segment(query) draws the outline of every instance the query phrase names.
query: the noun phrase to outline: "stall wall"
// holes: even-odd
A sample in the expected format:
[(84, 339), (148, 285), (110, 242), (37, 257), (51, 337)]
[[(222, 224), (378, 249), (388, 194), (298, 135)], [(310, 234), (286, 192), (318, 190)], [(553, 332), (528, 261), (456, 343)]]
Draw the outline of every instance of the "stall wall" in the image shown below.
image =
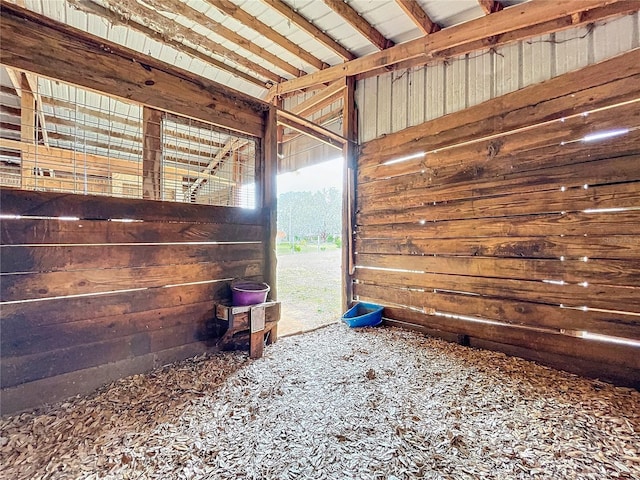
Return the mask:
[(499, 48), (476, 52), (424, 67), (404, 69), (357, 81), (356, 98), (359, 111), (359, 134), (362, 143), (444, 115), (459, 111), (505, 94), (593, 64), (640, 46), (640, 13), (636, 13), (622, 17), (525, 40)]
[[(0, 288), (2, 300), (1, 371), (3, 412), (19, 410), (91, 390), (111, 380), (204, 352), (214, 345), (219, 334), (214, 321), (214, 304), (229, 298), (229, 280), (235, 277), (251, 277), (262, 280), (264, 267), (263, 228), (260, 210), (256, 210), (3, 189), (1, 193), (3, 218), (0, 230), (2, 282)], [(8, 214), (21, 217), (7, 219)]]
[(398, 132), (363, 144), (358, 166), (355, 298), (383, 303), (389, 323), (418, 328), (469, 344), (502, 350), (573, 371), (640, 387), (640, 49), (623, 55)]
[[(53, 185), (23, 181), (33, 176), (33, 170), (24, 166), (35, 143), (33, 116), (21, 110), (21, 143), (17, 149), (21, 156), (22, 190), (4, 187), (0, 192), (0, 312), (0, 402), (2, 413), (19, 411), (88, 391), (115, 379), (208, 351), (222, 333), (214, 319), (214, 304), (230, 299), (229, 281), (240, 276), (274, 283), (275, 198), (273, 194), (275, 159), (275, 115), (269, 106), (209, 80), (195, 76), (92, 35), (86, 34), (4, 2), (1, 11), (2, 44), (0, 63), (14, 69), (65, 82), (145, 107), (137, 134), (142, 157), (135, 160), (138, 190), (129, 194), (147, 199), (82, 195), (96, 192), (80, 188), (71, 192), (41, 191)], [(225, 178), (239, 181), (244, 167), (255, 190), (256, 209), (156, 201), (162, 196), (163, 159), (163, 141), (169, 133), (161, 130), (160, 110), (187, 117), (194, 130), (176, 130), (175, 138), (197, 138), (203, 121), (227, 132), (223, 138), (214, 137), (185, 149), (173, 148), (176, 193), (194, 192), (193, 184), (212, 181), (221, 159), (237, 144), (228, 129), (260, 143), (250, 159)], [(68, 144), (55, 148), (45, 144), (37, 148), (44, 156), (59, 152), (57, 161), (65, 164), (64, 152), (76, 159)], [(211, 152), (207, 167), (193, 160), (193, 146), (199, 153)], [(110, 156), (101, 176), (112, 182), (112, 173)], [(197, 179), (182, 166), (198, 165)], [(120, 194), (124, 194), (126, 176), (120, 176)], [(83, 168), (86, 183), (88, 163), (85, 155)], [(233, 157), (243, 154), (241, 145)]]

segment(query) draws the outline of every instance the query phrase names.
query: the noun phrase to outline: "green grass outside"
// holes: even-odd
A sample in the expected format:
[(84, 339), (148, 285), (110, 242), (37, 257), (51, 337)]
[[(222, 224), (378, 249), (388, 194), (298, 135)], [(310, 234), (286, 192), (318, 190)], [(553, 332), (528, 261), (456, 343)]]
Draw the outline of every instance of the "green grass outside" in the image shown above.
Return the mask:
[(341, 249), (334, 243), (321, 243), (319, 244), (311, 242), (295, 242), (293, 250), (290, 242), (282, 242), (277, 244), (277, 255), (281, 255), (305, 253), (311, 253), (321, 251), (331, 251)]

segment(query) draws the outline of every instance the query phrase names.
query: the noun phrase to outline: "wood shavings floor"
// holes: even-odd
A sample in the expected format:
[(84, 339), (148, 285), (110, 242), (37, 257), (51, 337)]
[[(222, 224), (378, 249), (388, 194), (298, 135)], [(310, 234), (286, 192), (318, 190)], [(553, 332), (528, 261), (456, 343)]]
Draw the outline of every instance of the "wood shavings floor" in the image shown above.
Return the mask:
[(353, 331), (342, 325), (333, 325), (307, 334), (285, 338), (267, 349), (265, 358), (250, 362), (240, 352), (193, 359), (148, 374), (126, 378), (92, 395), (35, 412), (0, 419), (1, 478), (214, 479), (531, 479), (571, 479), (640, 478), (640, 393), (556, 371), (497, 353), (473, 350), (411, 332), (388, 328)]

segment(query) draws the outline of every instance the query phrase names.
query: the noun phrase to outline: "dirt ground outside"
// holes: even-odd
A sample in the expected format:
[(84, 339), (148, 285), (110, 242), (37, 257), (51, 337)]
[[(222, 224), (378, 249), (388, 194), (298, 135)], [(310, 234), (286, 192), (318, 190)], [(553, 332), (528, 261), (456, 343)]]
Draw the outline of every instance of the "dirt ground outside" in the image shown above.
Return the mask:
[(278, 256), (278, 299), (281, 303), (282, 309), (281, 318), (278, 328), (278, 335), (286, 335), (308, 330), (339, 321), (341, 314), (341, 253), (339, 249), (315, 252), (286, 254)]

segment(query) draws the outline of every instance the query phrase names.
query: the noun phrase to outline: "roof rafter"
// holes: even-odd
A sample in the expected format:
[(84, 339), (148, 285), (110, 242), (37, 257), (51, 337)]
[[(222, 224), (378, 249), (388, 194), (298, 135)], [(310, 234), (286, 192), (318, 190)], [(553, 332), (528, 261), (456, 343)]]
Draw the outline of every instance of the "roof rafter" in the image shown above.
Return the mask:
[(300, 118), (287, 115), (279, 110), (277, 120), (278, 125), (286, 127), (302, 134), (308, 136), (336, 149), (341, 150), (345, 140), (344, 138), (325, 128)]
[(342, 97), (342, 92), (346, 86), (344, 81), (341, 79), (332, 83), (328, 86), (322, 89), (317, 93), (289, 110), (291, 113), (305, 117), (307, 117), (326, 107)]
[(582, 25), (636, 11), (640, 8), (636, 0), (623, 0), (612, 4), (592, 9), (588, 11), (578, 12), (568, 16), (564, 16), (499, 35), (483, 38), (479, 40), (440, 51), (436, 57), (428, 58), (415, 58), (397, 63), (390, 67), (384, 67), (372, 70), (356, 75), (357, 80), (386, 73), (390, 70), (410, 68), (430, 64), (476, 51), (499, 47), (513, 43), (517, 41)]
[[(362, 74), (404, 62), (406, 66), (422, 64), (444, 58), (451, 55), (451, 51), (455, 49), (457, 55), (493, 46), (502, 35), (510, 34), (510, 43), (533, 36), (570, 27), (563, 24), (554, 30), (536, 31), (534, 26), (566, 17), (570, 18), (575, 13), (586, 12), (581, 18), (581, 23), (594, 21), (604, 17), (638, 10), (638, 2), (621, 0), (557, 0), (552, 3), (543, 1), (533, 0), (528, 2), (510, 7), (494, 14), (444, 29), (440, 31), (390, 48), (381, 52), (377, 52), (325, 70), (287, 81), (272, 88), (269, 95), (279, 95), (333, 81), (342, 77)], [(588, 14), (590, 10), (602, 8), (602, 17)]]
[(4, 67), (16, 91), (17, 97), (22, 97), (22, 91), (25, 87), (28, 89), (29, 93), (33, 95), (35, 99), (36, 114), (40, 125), (40, 131), (42, 135), (42, 139), (45, 146), (49, 147), (49, 137), (46, 125), (46, 119), (42, 109), (43, 101), (37, 87), (37, 77), (31, 73), (15, 70), (9, 67)]
[[(267, 62), (295, 77), (301, 76), (305, 73), (281, 59), (276, 55), (255, 44), (201, 12), (178, 0), (150, 0), (146, 2), (154, 8), (143, 7), (140, 3), (130, 0), (108, 0), (115, 10), (125, 7), (135, 9), (141, 7), (146, 12), (151, 12), (155, 17), (159, 16), (170, 22), (170, 28), (181, 24), (156, 12), (168, 12), (174, 15), (180, 15), (210, 30), (219, 36), (258, 56)], [(241, 55), (219, 45), (227, 51), (225, 55), (237, 63), (250, 61)], [(183, 27), (186, 34), (185, 38), (193, 38), (194, 33), (191, 29)], [(199, 35), (193, 44), (201, 44), (202, 39), (210, 40), (203, 35)]]
[(426, 35), (433, 33), (440, 30), (440, 26), (432, 21), (424, 10), (416, 0), (396, 0), (396, 2), (409, 17), (422, 31)]
[(503, 4), (498, 1), (494, 0), (477, 0), (485, 14), (488, 15), (500, 11), (504, 8)]
[(333, 51), (345, 60), (349, 61), (357, 57), (335, 40), (328, 35), (323, 31), (294, 10), (281, 0), (261, 0), (299, 28), (305, 31), (316, 40), (321, 43), (326, 47)]
[(326, 68), (330, 66), (314, 56), (279, 33), (257, 18), (228, 0), (205, 0), (226, 15), (234, 19), (255, 31), (291, 53), (305, 62), (319, 70)]
[[(136, 21), (131, 18), (123, 18), (122, 14), (98, 4), (79, 0), (68, 0), (73, 7), (86, 12), (96, 14), (114, 24), (122, 24), (153, 39), (158, 39), (180, 52), (209, 64), (234, 76), (243, 79), (261, 87), (268, 88), (265, 81), (236, 68), (189, 46), (176, 39)], [(282, 81), (281, 77), (256, 64), (255, 65), (260, 71), (243, 64), (243, 66), (271, 81), (275, 82)], [(228, 58), (227, 53), (234, 53), (213, 41), (209, 41), (207, 49), (213, 53), (217, 54), (224, 58)], [(176, 31), (176, 36), (180, 32), (181, 38), (184, 38), (184, 34), (179, 27)], [(215, 46), (216, 50), (210, 50)]]
[(0, 34), (2, 38), (2, 47), (0, 51), (0, 63), (19, 69), (25, 69), (40, 76), (52, 78), (92, 90), (189, 117), (194, 117), (241, 133), (259, 137), (264, 129), (264, 109), (268, 105), (256, 98), (185, 70), (76, 28), (1, 0), (0, 19)]
[(218, 166), (233, 149), (239, 146), (243, 142), (247, 140), (235, 137), (234, 137), (227, 140), (225, 144), (216, 154), (202, 171), (197, 173), (197, 176), (193, 184), (189, 187), (187, 195), (192, 196), (191, 195), (195, 194), (200, 187), (207, 179), (206, 177), (216, 170)]
[[(342, 105), (340, 107), (330, 111), (322, 116), (312, 120), (318, 125), (326, 128), (327, 125), (333, 123), (338, 120), (342, 118), (343, 114), (343, 110)], [(281, 143), (286, 143), (293, 140), (301, 135), (299, 132), (292, 134), (283, 134), (281, 141)]]
[(386, 38), (376, 29), (371, 25), (354, 9), (342, 0), (323, 0), (325, 4), (333, 10), (345, 20), (370, 42), (375, 45), (378, 49), (383, 50), (388, 48), (394, 45), (394, 42)]

